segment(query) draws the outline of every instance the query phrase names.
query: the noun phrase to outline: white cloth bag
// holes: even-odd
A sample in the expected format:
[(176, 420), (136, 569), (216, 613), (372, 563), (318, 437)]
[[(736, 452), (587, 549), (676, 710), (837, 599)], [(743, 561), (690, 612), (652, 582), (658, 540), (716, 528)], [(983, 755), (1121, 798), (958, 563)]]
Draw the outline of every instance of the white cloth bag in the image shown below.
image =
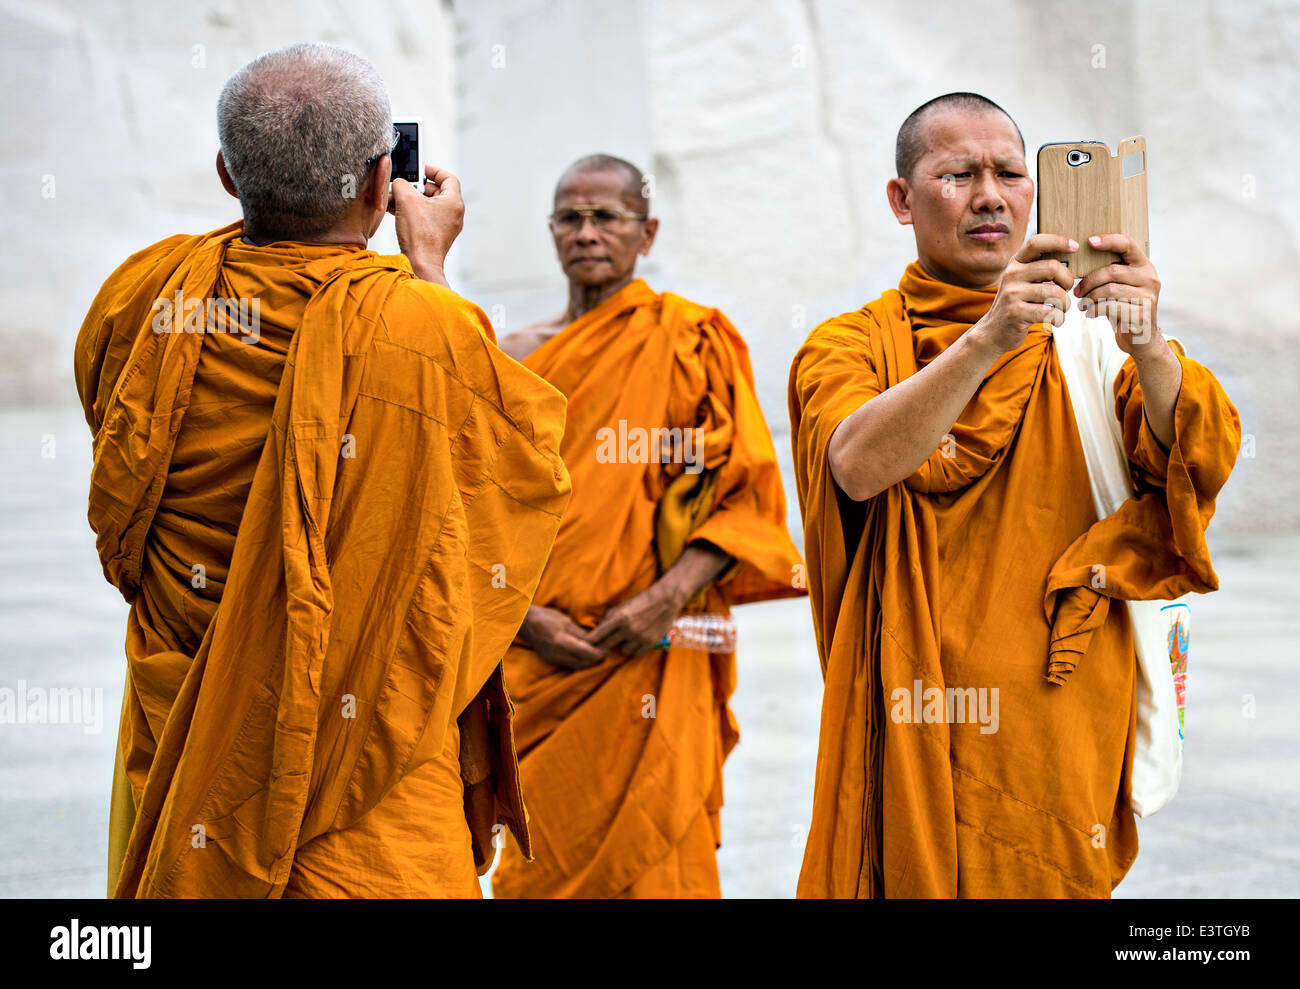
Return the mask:
[[(1119, 422), (1114, 409), (1113, 384), (1127, 356), (1118, 346), (1110, 322), (1104, 318), (1087, 319), (1079, 309), (1069, 309), (1064, 325), (1053, 330), (1058, 361), (1065, 378), (1088, 469), (1094, 506), (1099, 519), (1111, 515), (1135, 493)], [(1178, 789), (1182, 765), (1183, 740), (1167, 643), (1167, 622), (1160, 610), (1168, 601), (1127, 601), (1137, 653), (1137, 734), (1132, 776), (1132, 804), (1137, 817), (1149, 817), (1169, 803)]]

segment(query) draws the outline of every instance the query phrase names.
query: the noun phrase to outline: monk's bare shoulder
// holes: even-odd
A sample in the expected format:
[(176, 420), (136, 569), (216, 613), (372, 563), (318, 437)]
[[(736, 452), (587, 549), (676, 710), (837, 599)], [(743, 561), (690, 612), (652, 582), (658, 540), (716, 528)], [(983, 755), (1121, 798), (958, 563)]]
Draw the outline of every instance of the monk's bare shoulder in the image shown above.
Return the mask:
[(540, 347), (562, 329), (566, 325), (562, 316), (557, 316), (534, 324), (530, 326), (508, 334), (501, 338), (498, 344), (501, 350), (516, 361), (521, 361)]

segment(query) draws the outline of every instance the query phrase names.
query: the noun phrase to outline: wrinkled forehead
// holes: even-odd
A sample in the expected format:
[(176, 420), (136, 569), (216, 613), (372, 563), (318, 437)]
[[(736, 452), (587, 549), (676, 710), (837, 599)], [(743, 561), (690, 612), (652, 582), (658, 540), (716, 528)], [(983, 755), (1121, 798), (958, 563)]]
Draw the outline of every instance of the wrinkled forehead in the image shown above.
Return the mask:
[(1012, 166), (1025, 167), (1025, 151), (1018, 133), (1010, 119), (1000, 112), (974, 112), (940, 111), (926, 116), (922, 121), (921, 134), (924, 150), (918, 164), (930, 168), (943, 167), (945, 171), (961, 170), (959, 166), (973, 167), (983, 163), (991, 163), (1001, 167)]
[(640, 210), (639, 188), (635, 193), (629, 188), (629, 180), (620, 169), (590, 171), (565, 172), (556, 187), (554, 203), (556, 207), (569, 207), (577, 205), (607, 206)]

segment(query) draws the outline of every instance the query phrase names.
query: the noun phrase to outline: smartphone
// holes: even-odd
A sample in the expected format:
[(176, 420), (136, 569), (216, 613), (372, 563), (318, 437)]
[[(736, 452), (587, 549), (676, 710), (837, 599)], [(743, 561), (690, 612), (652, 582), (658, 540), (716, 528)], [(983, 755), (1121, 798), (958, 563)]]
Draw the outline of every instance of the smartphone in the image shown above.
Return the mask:
[(402, 178), (414, 185), (418, 191), (424, 192), (424, 129), (420, 118), (407, 116), (396, 119), (393, 124), (400, 136), (397, 145), (392, 153), (392, 179)]
[(1123, 233), (1135, 239), (1149, 258), (1150, 254), (1148, 228), (1145, 137), (1137, 136), (1123, 140), (1114, 156), (1106, 144), (1094, 141), (1052, 143), (1041, 146), (1038, 153), (1038, 232), (1068, 235), (1080, 245), (1077, 254), (1053, 255), (1067, 266), (1076, 278), (1084, 277), (1096, 269), (1120, 260), (1117, 253), (1095, 250), (1086, 243), (1090, 236), (1108, 233)]

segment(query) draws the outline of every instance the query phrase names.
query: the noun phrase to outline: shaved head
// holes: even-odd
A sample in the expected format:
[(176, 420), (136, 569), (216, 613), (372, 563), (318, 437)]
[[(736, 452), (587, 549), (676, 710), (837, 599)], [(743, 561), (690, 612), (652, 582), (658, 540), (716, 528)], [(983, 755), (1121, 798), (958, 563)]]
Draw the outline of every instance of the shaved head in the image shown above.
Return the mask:
[(1005, 110), (991, 100), (974, 93), (958, 92), (943, 95), (924, 103), (908, 116), (898, 131), (896, 146), (896, 167), (898, 178), (910, 179), (917, 163), (927, 150), (925, 124), (928, 117), (937, 112), (952, 111), (970, 114), (993, 113), (1001, 114), (1011, 123), (1020, 139), (1023, 154), (1025, 146), (1023, 138), (1016, 123)]
[(291, 239), (310, 239), (330, 229), (351, 206), (348, 179), (358, 185), (366, 176), (366, 160), (391, 148), (393, 130), (387, 90), (374, 65), (358, 55), (324, 43), (302, 43), (271, 51), (240, 68), (226, 83), (217, 102), (218, 133), (223, 160), (238, 193), (247, 228), (272, 232)]
[(635, 212), (649, 214), (651, 202), (645, 194), (645, 176), (641, 169), (626, 160), (607, 154), (593, 154), (578, 159), (565, 170), (556, 186), (555, 195), (557, 201), (566, 183), (577, 176), (598, 173), (616, 173), (622, 178), (622, 199)]

